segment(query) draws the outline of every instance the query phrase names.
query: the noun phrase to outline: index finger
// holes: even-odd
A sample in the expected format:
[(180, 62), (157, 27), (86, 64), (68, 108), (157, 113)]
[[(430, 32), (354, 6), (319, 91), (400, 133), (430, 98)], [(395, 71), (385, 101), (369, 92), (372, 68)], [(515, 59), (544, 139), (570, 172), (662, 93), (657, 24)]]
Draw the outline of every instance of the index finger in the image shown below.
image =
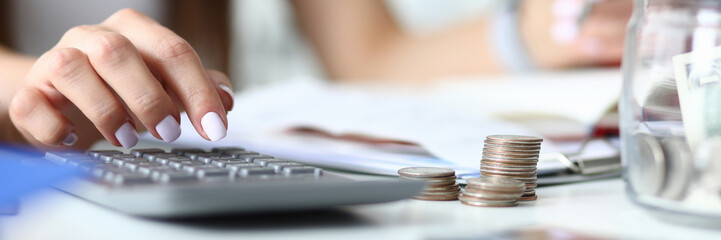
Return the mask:
[(226, 137), (227, 121), (225, 108), (215, 88), (208, 79), (199, 57), (189, 43), (170, 30), (164, 27), (153, 20), (134, 10), (125, 9), (119, 11), (107, 19), (102, 25), (127, 37), (135, 46), (152, 71), (158, 75), (160, 81), (165, 83), (171, 91), (173, 91), (185, 109), (197, 132), (206, 139), (216, 141)]

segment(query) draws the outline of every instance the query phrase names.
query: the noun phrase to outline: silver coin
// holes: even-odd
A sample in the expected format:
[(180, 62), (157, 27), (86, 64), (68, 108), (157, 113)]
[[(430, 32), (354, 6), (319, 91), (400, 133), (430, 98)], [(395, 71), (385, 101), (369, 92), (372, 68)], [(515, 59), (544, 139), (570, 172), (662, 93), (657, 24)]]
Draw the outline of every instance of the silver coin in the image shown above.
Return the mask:
[(460, 185), (457, 183), (455, 183), (451, 185), (431, 186), (426, 186), (424, 189), (424, 191), (442, 191), (447, 190), (460, 189)]
[(483, 153), (499, 155), (506, 155), (524, 158), (525, 157), (537, 157), (539, 156), (539, 152), (524, 152), (505, 150), (491, 149), (487, 148), (483, 148)]
[(417, 177), (426, 177), (430, 178), (435, 177), (444, 177), (455, 176), (455, 170), (447, 168), (425, 167), (409, 167), (407, 168), (403, 168), (398, 170), (398, 174), (402, 176)]
[(538, 151), (542, 148), (540, 144), (521, 144), (499, 143), (491, 141), (485, 140), (484, 140), (484, 147), (488, 148), (497, 149), (504, 149), (520, 151)]
[(399, 178), (409, 180), (429, 181), (433, 182), (434, 181), (454, 181), (456, 180), (456, 176), (455, 175), (446, 177), (420, 177), (406, 176), (400, 175)]
[(679, 137), (667, 137), (662, 142), (663, 151), (666, 161), (666, 180), (661, 192), (661, 196), (668, 199), (680, 200), (685, 196), (687, 187), (693, 175), (693, 157), (684, 139)]
[(523, 196), (517, 201), (530, 201), (537, 200), (537, 195), (532, 195), (534, 196)]
[(537, 178), (523, 177), (524, 178), (504, 175), (494, 174), (482, 174), (482, 176), (491, 177), (501, 177), (512, 178), (521, 182), (525, 184), (536, 184), (537, 182)]
[(634, 142), (636, 146), (632, 148), (634, 152), (635, 159), (629, 159), (627, 166), (629, 176), (628, 178), (633, 189), (640, 194), (657, 195), (663, 186), (665, 177), (665, 171), (666, 162), (662, 147), (657, 139), (653, 136), (646, 133), (638, 132), (634, 134)]
[(510, 200), (514, 200), (514, 201), (521, 197), (524, 193), (494, 193), (484, 192), (468, 191), (464, 191), (462, 194), (465, 196), (481, 198), (486, 199)]
[[(422, 181), (425, 182), (425, 187), (441, 187), (452, 186), (455, 184), (457, 184), (458, 183), (454, 180), (455, 181)], [(403, 181), (420, 181), (418, 180), (410, 180), (401, 178), (400, 180)]]
[(516, 202), (510, 203), (496, 204), (492, 204), (480, 202), (473, 202), (461, 201), (462, 204), (471, 206), (480, 207), (511, 207), (518, 206), (518, 203)]
[(517, 161), (507, 162), (509, 161), (496, 160), (482, 159), (481, 162), (482, 165), (487, 165), (501, 167), (537, 167), (537, 162), (531, 162), (527, 161), (523, 162)]
[(533, 165), (534, 166), (518, 166), (500, 165), (482, 164), (481, 163), (480, 168), (484, 168), (492, 170), (509, 171), (526, 172), (535, 171), (537, 170), (537, 166)]
[(482, 203), (489, 204), (508, 204), (517, 202), (518, 198), (510, 199), (490, 199), (473, 197), (466, 195), (462, 194), (458, 196), (458, 199), (464, 202)]
[(484, 151), (481, 155), (485, 157), (506, 158), (527, 160), (532, 159), (538, 159), (540, 155), (538, 154), (530, 154), (526, 155), (518, 154), (504, 153), (488, 151)]
[(482, 176), (477, 178), (470, 178), (466, 180), (466, 185), (470, 187), (488, 188), (503, 189), (515, 189), (526, 186), (521, 182), (512, 178), (504, 177), (486, 177)]
[(493, 194), (523, 194), (523, 192), (525, 192), (527, 187), (522, 186), (520, 187), (518, 186), (501, 188), (499, 187), (475, 186), (468, 186), (463, 189), (463, 191), (468, 192), (486, 193)]
[(513, 135), (490, 135), (485, 138), (487, 139), (497, 141), (509, 141), (528, 142), (542, 142), (543, 140), (542, 138), (538, 137), (531, 136)]
[(436, 201), (447, 201), (456, 200), (458, 199), (458, 195), (447, 195), (433, 196), (423, 195), (419, 195), (412, 198), (419, 200)]
[(493, 153), (497, 154), (506, 155), (515, 155), (528, 157), (529, 156), (539, 156), (541, 152), (537, 151), (518, 151), (506, 149), (500, 149), (484, 147), (483, 152)]
[(510, 162), (508, 163), (519, 162), (523, 163), (534, 162), (538, 162), (540, 158), (536, 157), (515, 157), (506, 155), (502, 155), (492, 154), (483, 153), (481, 159), (483, 160), (484, 159), (493, 161)]
[(461, 193), (460, 189), (456, 190), (448, 191), (423, 191), (419, 194), (422, 195), (432, 196), (451, 195), (457, 195)]
[(530, 178), (536, 176), (537, 176), (535, 171), (529, 172), (520, 172), (504, 171), (494, 170), (483, 168), (480, 169), (482, 175), (491, 174), (508, 175), (514, 178), (518, 177), (525, 178)]
[(525, 166), (513, 166), (503, 165), (483, 164), (483, 162), (480, 166), (481, 169), (495, 170), (499, 171), (520, 172), (533, 172), (537, 171), (537, 166), (533, 165)]

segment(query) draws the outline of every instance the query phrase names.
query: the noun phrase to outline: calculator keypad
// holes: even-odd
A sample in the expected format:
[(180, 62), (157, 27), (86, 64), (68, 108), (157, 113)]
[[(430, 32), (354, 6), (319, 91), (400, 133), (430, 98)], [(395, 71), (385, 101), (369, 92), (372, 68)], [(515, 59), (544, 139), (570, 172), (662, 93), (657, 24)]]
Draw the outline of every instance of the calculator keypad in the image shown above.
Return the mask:
[(44, 158), (53, 162), (75, 168), (85, 173), (88, 177), (114, 185), (170, 184), (177, 183), (200, 182), (208, 180), (227, 180), (239, 182), (244, 178), (253, 178), (266, 179), (271, 176), (286, 177), (296, 177), (300, 176), (317, 178), (322, 176), (321, 169), (264, 155), (235, 147), (224, 147), (222, 148), (214, 148), (210, 151), (194, 148), (176, 148), (169, 152), (159, 149), (134, 149), (127, 153), (114, 150), (95, 150), (89, 151), (85, 154), (61, 152), (48, 152)]

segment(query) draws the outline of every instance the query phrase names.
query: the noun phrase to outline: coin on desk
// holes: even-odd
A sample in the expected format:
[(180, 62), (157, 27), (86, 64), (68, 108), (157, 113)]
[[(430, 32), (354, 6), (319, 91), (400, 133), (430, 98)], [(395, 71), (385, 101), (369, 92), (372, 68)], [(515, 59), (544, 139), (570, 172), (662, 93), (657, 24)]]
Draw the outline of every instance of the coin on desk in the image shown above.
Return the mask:
[(423, 181), (427, 184), (426, 185), (422, 192), (414, 198), (420, 200), (439, 201), (456, 200), (460, 192), (460, 187), (456, 181), (455, 171), (451, 169), (445, 168), (421, 167), (411, 167), (400, 169), (398, 172), (400, 180)]
[(400, 176), (413, 177), (433, 178), (436, 177), (446, 177), (455, 176), (455, 170), (447, 168), (423, 167), (410, 167), (406, 168), (403, 168), (397, 171)]

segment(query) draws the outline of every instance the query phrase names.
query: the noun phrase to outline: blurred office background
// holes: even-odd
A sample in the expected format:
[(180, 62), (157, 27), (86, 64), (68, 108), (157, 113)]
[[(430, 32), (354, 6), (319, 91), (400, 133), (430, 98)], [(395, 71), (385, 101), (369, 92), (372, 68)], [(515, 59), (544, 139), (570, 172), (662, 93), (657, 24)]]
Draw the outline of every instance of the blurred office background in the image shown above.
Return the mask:
[[(11, 19), (10, 41), (15, 49), (24, 53), (38, 56), (51, 48), (62, 36), (65, 31), (76, 25), (99, 23), (116, 11), (122, 8), (134, 8), (146, 14), (183, 35), (190, 31), (197, 33), (205, 44), (194, 44), (202, 57), (206, 67), (225, 69), (231, 75), (237, 90), (242, 86), (254, 86), (291, 79), (296, 76), (309, 76), (325, 80), (320, 64), (298, 29), (291, 3), (286, 0), (218, 0), (206, 1), (184, 0), (179, 1), (153, 0), (126, 0), (122, 1), (96, 0), (9, 0), (4, 3), (10, 11), (5, 17)], [(424, 34), (472, 18), (478, 18), (489, 12), (497, 1), (485, 0), (386, 0), (387, 7), (404, 31), (414, 34)], [(196, 15), (197, 8), (210, 8), (204, 11), (217, 14)], [(207, 55), (217, 55), (228, 60), (218, 60), (217, 56), (210, 57)], [(231, 19), (226, 23), (220, 21), (225, 17)], [(191, 43), (195, 43), (197, 39), (189, 39)], [(222, 33), (225, 27), (229, 32)], [(224, 12), (225, 6), (230, 11)], [(227, 47), (229, 51), (221, 50)]]

